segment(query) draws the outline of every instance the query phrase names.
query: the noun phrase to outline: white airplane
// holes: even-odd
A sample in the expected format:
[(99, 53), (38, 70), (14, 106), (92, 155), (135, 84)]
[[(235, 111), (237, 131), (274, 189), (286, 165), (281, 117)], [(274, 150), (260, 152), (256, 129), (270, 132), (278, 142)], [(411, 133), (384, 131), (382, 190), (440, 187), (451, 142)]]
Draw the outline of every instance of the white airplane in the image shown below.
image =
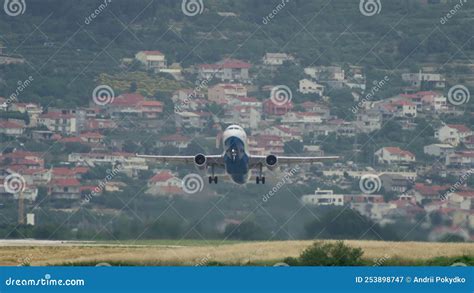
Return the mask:
[(320, 157), (298, 157), (278, 156), (271, 154), (267, 156), (260, 156), (248, 154), (248, 141), (246, 133), (242, 127), (238, 125), (231, 125), (223, 132), (223, 139), (224, 153), (220, 155), (210, 155), (198, 154), (194, 156), (171, 156), (149, 155), (143, 155), (137, 154), (137, 157), (156, 160), (163, 163), (194, 163), (198, 169), (203, 170), (211, 168), (211, 176), (209, 176), (209, 183), (217, 183), (218, 179), (214, 171), (216, 166), (224, 168), (226, 172), (236, 184), (245, 184), (249, 179), (251, 174), (250, 170), (257, 167), (260, 175), (256, 177), (256, 184), (260, 183), (265, 184), (265, 178), (263, 175), (263, 167), (265, 166), (272, 171), (278, 164), (309, 163), (320, 162), (326, 160), (334, 160), (340, 158), (336, 156)]

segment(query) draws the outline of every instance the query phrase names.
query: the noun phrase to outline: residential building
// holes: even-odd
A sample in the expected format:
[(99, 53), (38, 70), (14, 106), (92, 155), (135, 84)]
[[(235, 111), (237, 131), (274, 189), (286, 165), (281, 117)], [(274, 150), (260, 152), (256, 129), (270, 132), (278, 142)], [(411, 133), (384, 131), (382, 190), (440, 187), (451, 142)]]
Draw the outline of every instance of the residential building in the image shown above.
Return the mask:
[(406, 73), (402, 74), (402, 80), (406, 82), (410, 83), (411, 86), (421, 89), (444, 89), (446, 86), (446, 79), (443, 74), (431, 73), (425, 73), (421, 71), (418, 73)]
[(225, 104), (229, 103), (230, 99), (240, 97), (247, 97), (247, 88), (242, 84), (234, 84), (229, 83), (225, 84), (218, 84), (208, 88), (208, 98), (210, 102), (214, 102), (218, 104)]
[(9, 136), (13, 136), (17, 137), (22, 135), (25, 127), (22, 124), (6, 120), (0, 120), (0, 134), (8, 135)]
[(167, 67), (167, 62), (164, 54), (159, 51), (141, 51), (137, 53), (136, 52), (135, 59), (137, 60), (144, 65), (147, 70), (151, 70), (158, 71)]
[(187, 148), (191, 141), (191, 139), (190, 138), (180, 134), (174, 134), (166, 136), (160, 138), (156, 143), (157, 147), (162, 147), (169, 146), (177, 148), (178, 150)]
[(454, 153), (455, 149), (452, 145), (448, 144), (432, 144), (424, 147), (424, 153), (431, 156), (441, 157), (445, 157), (450, 154)]
[(146, 192), (147, 194), (164, 195), (168, 195), (181, 194), (183, 193), (182, 186), (182, 180), (173, 175), (170, 170), (163, 170), (158, 173), (151, 178), (148, 182), (148, 188), (149, 188)]
[(326, 206), (330, 205), (337, 206), (343, 206), (344, 204), (344, 195), (340, 194), (334, 194), (333, 190), (322, 190), (318, 188), (315, 192), (314, 194), (304, 195), (302, 196), (301, 200), (303, 204), (308, 205)]
[(325, 87), (323, 85), (319, 84), (316, 82), (309, 79), (303, 79), (299, 81), (299, 91), (303, 94), (316, 94), (320, 96), (323, 96)]
[(284, 53), (266, 53), (264, 57), (263, 58), (263, 63), (266, 65), (271, 65), (276, 66), (281, 65), (285, 62), (290, 62), (294, 61), (294, 57), (288, 54)]
[(252, 81), (249, 75), (249, 70), (252, 66), (251, 64), (244, 61), (239, 60), (235, 59), (225, 59), (215, 64), (202, 64), (197, 66), (198, 72), (198, 77), (201, 79), (205, 79), (209, 80), (214, 79), (219, 79), (222, 81), (234, 82), (249, 83)]
[(263, 102), (264, 113), (271, 116), (282, 116), (291, 111), (294, 107), (292, 102), (288, 101), (282, 104), (277, 104), (272, 101), (272, 99), (268, 99)]
[(435, 138), (436, 138), (443, 143), (446, 143), (454, 146), (458, 146), (462, 142), (470, 136), (474, 134), (468, 127), (464, 125), (453, 124), (449, 124), (443, 126), (435, 132)]
[(446, 157), (446, 165), (452, 167), (457, 167), (474, 168), (474, 151), (470, 150), (468, 151), (463, 151), (457, 152), (450, 154)]
[(66, 134), (73, 134), (77, 132), (77, 123), (76, 125), (77, 120), (74, 114), (64, 114), (60, 112), (49, 112), (49, 113), (38, 115), (38, 125), (43, 125), (47, 127), (50, 131), (63, 133)]
[(400, 149), (399, 147), (384, 147), (375, 152), (375, 156), (379, 163), (392, 164), (399, 164), (403, 165), (410, 164), (415, 162), (415, 155), (408, 151)]
[(177, 127), (180, 128), (191, 129), (189, 128), (206, 129), (209, 124), (212, 120), (212, 114), (207, 112), (176, 112), (175, 115), (175, 122)]

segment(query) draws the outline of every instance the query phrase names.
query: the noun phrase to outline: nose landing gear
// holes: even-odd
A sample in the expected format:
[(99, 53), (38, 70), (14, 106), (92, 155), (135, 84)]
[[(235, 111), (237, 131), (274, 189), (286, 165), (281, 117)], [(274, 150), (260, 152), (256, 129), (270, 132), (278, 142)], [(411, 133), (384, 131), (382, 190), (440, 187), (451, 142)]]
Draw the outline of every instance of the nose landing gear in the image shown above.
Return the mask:
[(259, 164), (259, 174), (256, 178), (256, 184), (260, 184), (260, 182), (263, 184), (265, 184), (265, 177), (263, 175), (263, 165), (261, 164)]

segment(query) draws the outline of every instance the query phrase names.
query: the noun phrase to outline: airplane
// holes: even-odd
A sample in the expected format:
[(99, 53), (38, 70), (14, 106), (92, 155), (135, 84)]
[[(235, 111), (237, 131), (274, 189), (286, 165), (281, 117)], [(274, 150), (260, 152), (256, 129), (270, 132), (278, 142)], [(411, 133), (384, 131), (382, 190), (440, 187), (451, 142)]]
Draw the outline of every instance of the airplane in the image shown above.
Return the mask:
[(250, 171), (254, 168), (258, 168), (259, 174), (256, 178), (256, 184), (265, 184), (265, 178), (263, 175), (263, 168), (264, 166), (271, 170), (275, 169), (280, 164), (286, 164), (311, 163), (337, 159), (340, 158), (336, 156), (318, 157), (297, 157), (279, 156), (271, 154), (266, 156), (256, 155), (251, 155), (248, 151), (248, 139), (245, 131), (240, 125), (229, 125), (223, 133), (223, 142), (224, 150), (223, 154), (217, 155), (210, 155), (198, 154), (194, 156), (174, 156), (146, 155), (136, 154), (137, 157), (156, 160), (162, 163), (194, 163), (199, 170), (207, 170), (209, 166), (211, 170), (211, 176), (209, 176), (209, 184), (218, 183), (218, 178), (215, 174), (215, 167), (223, 167), (234, 183), (241, 184), (246, 184), (252, 175)]

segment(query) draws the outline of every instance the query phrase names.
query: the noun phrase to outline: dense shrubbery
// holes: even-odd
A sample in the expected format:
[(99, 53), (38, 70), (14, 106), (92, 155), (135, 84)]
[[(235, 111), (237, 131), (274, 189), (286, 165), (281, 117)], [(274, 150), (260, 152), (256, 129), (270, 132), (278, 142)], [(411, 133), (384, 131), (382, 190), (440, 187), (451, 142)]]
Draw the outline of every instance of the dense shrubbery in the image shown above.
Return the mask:
[(362, 260), (363, 250), (360, 248), (355, 248), (345, 245), (343, 241), (339, 241), (334, 243), (326, 242), (316, 242), (311, 246), (302, 252), (298, 258), (287, 258), (283, 261), (288, 264), (294, 266), (355, 266), (363, 264)]

